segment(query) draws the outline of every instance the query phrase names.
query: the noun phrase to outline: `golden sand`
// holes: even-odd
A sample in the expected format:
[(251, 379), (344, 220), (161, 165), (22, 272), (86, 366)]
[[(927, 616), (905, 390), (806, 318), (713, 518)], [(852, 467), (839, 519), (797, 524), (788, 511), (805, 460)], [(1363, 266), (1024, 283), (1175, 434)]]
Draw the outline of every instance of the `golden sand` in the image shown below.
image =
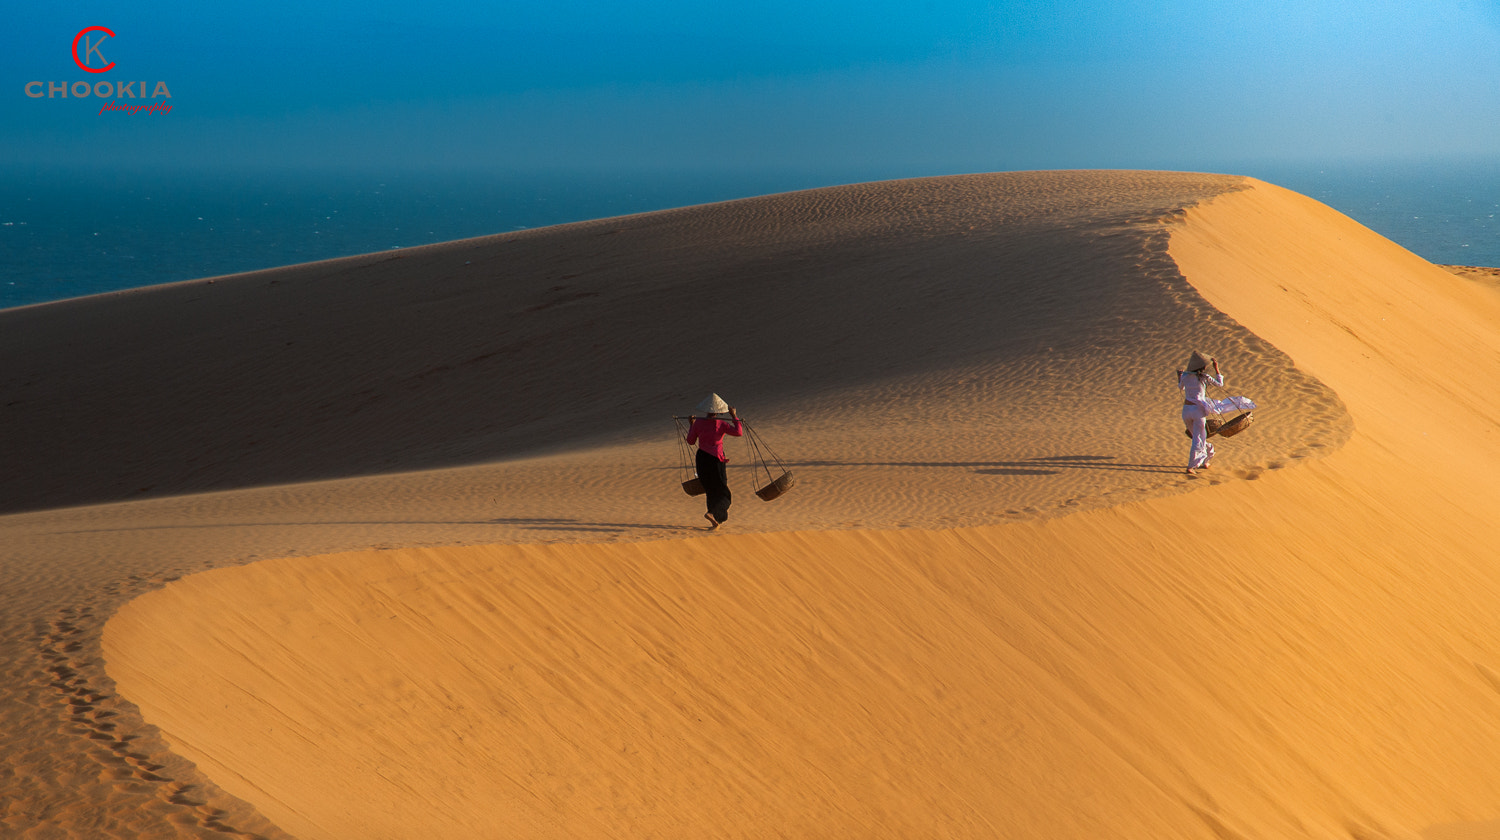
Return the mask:
[[(1030, 173), (857, 185), (475, 240), (5, 313), (0, 326), (42, 348), (5, 374), (32, 401), (16, 413), (38, 445), (16, 469), (34, 488), (6, 483), (10, 510), (95, 502), (1, 517), (11, 687), (0, 710), (14, 747), (0, 779), (12, 796), (2, 820), (17, 836), (177, 836), (219, 827), (271, 837), (642, 836), (1379, 838), (1484, 836), (1500, 811), (1499, 581), (1489, 543), (1500, 505), (1496, 424), (1500, 300), (1494, 286), (1436, 268), (1314, 201), (1250, 179), (1164, 173)], [(737, 500), (726, 532), (696, 531), (702, 503), (677, 491), (670, 415), (712, 390), (727, 395), (791, 461), (799, 487), (771, 505), (754, 499), (748, 469), (730, 470)], [(1222, 443), (1212, 471), (1188, 479), (1173, 372), (1194, 346), (1220, 357), (1233, 390), (1263, 403), (1251, 432)], [(151, 322), (152, 346), (91, 367), (82, 363)], [(99, 343), (46, 344), (64, 327)]]

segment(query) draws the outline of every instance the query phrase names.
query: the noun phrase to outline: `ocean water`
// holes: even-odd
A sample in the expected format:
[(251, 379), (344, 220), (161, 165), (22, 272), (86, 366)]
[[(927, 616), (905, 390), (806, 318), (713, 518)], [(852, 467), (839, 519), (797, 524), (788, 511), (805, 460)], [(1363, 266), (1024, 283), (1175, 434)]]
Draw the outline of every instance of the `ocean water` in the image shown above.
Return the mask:
[[(116, 290), (563, 223), (843, 183), (909, 176), (916, 173), (871, 170), (836, 172), (705, 172), (666, 174), (537, 173), (519, 174), (350, 173), (207, 173), (175, 174), (0, 170), (0, 309)], [(1500, 266), (1500, 166), (1241, 167), (1219, 169), (1258, 177), (1317, 198), (1426, 258), (1439, 263)]]
[(195, 173), (164, 176), (138, 173), (0, 171), (0, 309), (111, 291), (579, 221), (876, 178), (852, 171), (834, 179), (814, 173), (624, 174), (572, 173), (491, 174), (375, 173)]

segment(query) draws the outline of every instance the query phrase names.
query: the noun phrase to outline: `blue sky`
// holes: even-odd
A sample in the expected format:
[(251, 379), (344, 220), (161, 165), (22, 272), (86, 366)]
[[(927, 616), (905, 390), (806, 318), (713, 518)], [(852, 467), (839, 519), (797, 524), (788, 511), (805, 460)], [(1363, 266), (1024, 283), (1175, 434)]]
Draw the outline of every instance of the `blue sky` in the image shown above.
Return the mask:
[[(1494, 158), (1500, 145), (1500, 4), (1467, 0), (1329, 0), (1041, 2), (866, 2), (765, 0), (752, 4), (563, 0), (529, 4), (420, 2), (193, 4), (172, 1), (143, 4), (84, 2), (59, 12), (29, 4), (7, 13), (0, 76), (10, 102), (0, 127), (0, 158), (24, 165), (162, 169), (225, 165), (260, 167), (407, 167), (449, 169), (857, 169), (896, 175), (1039, 168), (1232, 169), (1247, 162), (1329, 163)], [(28, 98), (27, 81), (165, 80), (172, 94), (170, 114), (99, 114), (100, 99)], [(86, 26), (107, 26), (117, 34), (99, 47), (116, 70), (88, 75), (73, 63), (69, 45)]]

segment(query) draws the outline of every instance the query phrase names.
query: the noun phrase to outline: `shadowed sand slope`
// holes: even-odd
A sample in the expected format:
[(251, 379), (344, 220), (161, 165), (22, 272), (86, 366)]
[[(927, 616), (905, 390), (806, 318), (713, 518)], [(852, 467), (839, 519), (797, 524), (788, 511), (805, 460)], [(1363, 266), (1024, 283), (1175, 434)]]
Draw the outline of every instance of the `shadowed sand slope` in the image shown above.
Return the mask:
[[(1241, 183), (1235, 178), (1184, 173), (1015, 173), (855, 185), (556, 227), (0, 312), (0, 390), (6, 394), (5, 437), (23, 450), (0, 476), (0, 510), (23, 510), (457, 465), (547, 452), (666, 439), (665, 419), (716, 390), (800, 446), (793, 453), (818, 464), (970, 463), (1001, 486), (1048, 467), (1022, 463), (1033, 458), (1116, 459), (1133, 475), (1071, 474), (1077, 481), (1012, 506), (1018, 511), (1160, 484), (1143, 472), (1180, 459), (1179, 447), (1154, 421), (1175, 390), (1169, 374), (1193, 343), (1210, 347), (1232, 363), (1230, 375), (1275, 411), (1300, 404), (1267, 426), (1271, 437), (1245, 451), (1247, 462), (1336, 445), (1347, 432), (1337, 400), (1270, 347), (1210, 308), (1189, 289), (1166, 254), (1164, 219)], [(982, 440), (1029, 424), (1024, 450), (981, 450), (957, 435), (908, 435), (957, 421), (974, 428)], [(885, 457), (869, 458), (843, 440), (852, 437)], [(932, 491), (917, 480), (907, 495)]]
[[(887, 393), (916, 394), (884, 415), (896, 443), (948, 433), (943, 406), (975, 398), (945, 367), (994, 372), (999, 392), (1061, 398), (1102, 368), (1122, 375), (1098, 388), (1119, 431), (1111, 452), (1132, 452), (1138, 425), (1162, 426), (1175, 465), (1182, 441), (1171, 425), (1174, 391), (1150, 387), (1191, 343), (1216, 352), (1281, 408), (1232, 446), (1281, 447), (1268, 455), (1072, 515), (952, 529), (802, 531), (632, 543), (411, 548), (270, 561), (192, 576), (125, 605), (103, 633), (110, 675), (184, 757), (299, 837), (634, 836), (1413, 838), (1425, 827), (1500, 816), (1500, 573), (1492, 540), (1500, 509), (1500, 394), (1500, 294), (1432, 266), (1314, 201), (1260, 182), (1096, 174), (1033, 176), (1038, 193), (1086, 182), (1099, 193), (984, 253), (1049, 279), (1015, 310), (991, 299), (969, 338), (975, 358), (949, 356), (941, 337), (905, 322), (879, 338), (913, 380), (893, 387), (874, 362), (846, 381), (808, 376), (799, 400), (876, 410)], [(882, 487), (901, 479), (847, 465), (828, 467), (842, 491), (828, 507), (855, 518), (864, 503), (938, 515)], [(1184, 212), (1145, 222), (1110, 203), (1145, 180), (1179, 199)], [(1006, 450), (1032, 426), (999, 410), (953, 451)], [(854, 270), (838, 298), (867, 329), (877, 289)], [(1059, 295), (1057, 282), (1092, 277), (1091, 295)], [(924, 251), (911, 239), (914, 277), (946, 250)], [(960, 504), (977, 489), (961, 485), (932, 505)], [(1313, 439), (1332, 453), (1291, 466)], [(887, 265), (878, 288), (902, 287), (904, 275)], [(887, 315), (922, 324), (909, 299)], [(940, 299), (943, 282), (926, 279), (922, 300)], [(1077, 416), (1054, 408), (1044, 418), (1056, 426)], [(746, 375), (747, 394), (775, 382)], [(925, 217), (902, 199), (894, 215)]]

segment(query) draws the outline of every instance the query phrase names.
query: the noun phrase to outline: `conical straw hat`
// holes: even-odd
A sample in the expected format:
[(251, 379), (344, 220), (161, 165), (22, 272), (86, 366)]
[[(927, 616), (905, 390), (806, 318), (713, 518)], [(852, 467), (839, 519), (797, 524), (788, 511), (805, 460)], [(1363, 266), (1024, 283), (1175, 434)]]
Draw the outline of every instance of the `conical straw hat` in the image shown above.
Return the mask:
[(722, 414), (728, 412), (729, 408), (726, 402), (718, 395), (714, 393), (700, 403), (697, 407), (698, 411), (706, 414), (709, 413)]
[(1200, 352), (1195, 350), (1190, 357), (1186, 364), (1184, 369), (1188, 371), (1196, 371), (1207, 367), (1210, 363), (1210, 359), (1206, 357)]

